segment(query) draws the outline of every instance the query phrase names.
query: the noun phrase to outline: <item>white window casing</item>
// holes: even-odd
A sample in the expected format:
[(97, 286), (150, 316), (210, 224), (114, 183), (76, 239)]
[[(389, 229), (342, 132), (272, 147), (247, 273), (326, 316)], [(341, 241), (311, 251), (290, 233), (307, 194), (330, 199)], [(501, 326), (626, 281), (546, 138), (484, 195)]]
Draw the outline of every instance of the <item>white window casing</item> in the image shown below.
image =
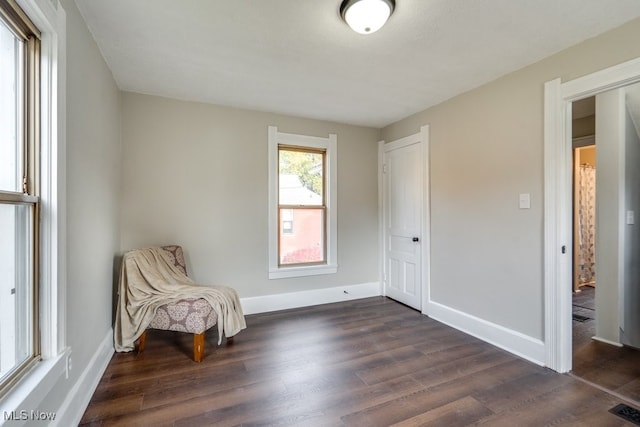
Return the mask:
[[(276, 279), (337, 273), (337, 259), (337, 134), (331, 134), (327, 137), (319, 137), (279, 132), (276, 126), (268, 126), (268, 186), (269, 190), (268, 213), (268, 247), (269, 257), (268, 273), (269, 279)], [(278, 247), (278, 147), (281, 145), (321, 150), (326, 152), (325, 158), (326, 224), (326, 263), (319, 265), (279, 266)]]
[(38, 301), (39, 307), (40, 349), (42, 360), (30, 371), (5, 395), (0, 398), (0, 407), (8, 412), (23, 408), (36, 408), (50, 392), (60, 377), (68, 375), (67, 359), (70, 351), (66, 346), (65, 303), (66, 299), (65, 242), (64, 237), (66, 233), (65, 197), (66, 83), (66, 13), (57, 0), (16, 0), (16, 2), (41, 32), (40, 53), (40, 110), (39, 115), (40, 137), (40, 194), (41, 212), (40, 217), (39, 292)]

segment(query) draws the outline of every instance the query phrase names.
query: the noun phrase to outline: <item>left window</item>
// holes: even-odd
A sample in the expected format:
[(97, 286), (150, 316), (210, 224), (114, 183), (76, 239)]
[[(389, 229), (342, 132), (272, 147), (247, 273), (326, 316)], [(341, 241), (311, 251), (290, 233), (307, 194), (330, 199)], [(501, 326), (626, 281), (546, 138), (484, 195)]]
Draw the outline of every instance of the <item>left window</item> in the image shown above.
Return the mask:
[(0, 5), (0, 267), (0, 396), (41, 358), (38, 331), (38, 293), (39, 213), (40, 209), (39, 190), (39, 144), (40, 32), (14, 1), (2, 1)]

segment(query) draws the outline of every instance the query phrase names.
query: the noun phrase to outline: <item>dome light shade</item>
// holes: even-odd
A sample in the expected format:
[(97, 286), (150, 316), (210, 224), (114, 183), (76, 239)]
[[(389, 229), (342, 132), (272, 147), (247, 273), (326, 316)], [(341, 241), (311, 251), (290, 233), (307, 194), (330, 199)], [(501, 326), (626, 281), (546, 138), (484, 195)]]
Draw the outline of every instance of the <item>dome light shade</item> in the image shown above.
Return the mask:
[(340, 12), (342, 17), (349, 26), (356, 32), (362, 34), (370, 34), (380, 29), (385, 24), (395, 7), (395, 0), (344, 0), (340, 7)]

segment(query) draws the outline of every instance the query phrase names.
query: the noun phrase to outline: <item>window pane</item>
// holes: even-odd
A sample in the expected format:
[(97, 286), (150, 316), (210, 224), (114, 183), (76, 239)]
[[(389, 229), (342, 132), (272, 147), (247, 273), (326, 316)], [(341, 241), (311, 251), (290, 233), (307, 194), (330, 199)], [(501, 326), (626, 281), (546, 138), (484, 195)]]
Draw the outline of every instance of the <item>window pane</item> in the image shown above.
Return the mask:
[(33, 352), (33, 338), (32, 309), (33, 293), (32, 260), (31, 256), (33, 236), (32, 225), (33, 205), (0, 204), (0, 272), (0, 381), (4, 380), (12, 371), (32, 356)]
[(281, 221), (281, 229), (283, 234), (293, 234), (294, 230), (293, 229), (293, 209), (283, 209), (280, 211), (281, 215), (280, 219)]
[(0, 21), (0, 190), (17, 192), (21, 192), (22, 161), (22, 129), (20, 125), (22, 121), (21, 94), (22, 81), (20, 77), (22, 73), (22, 52), (23, 42), (15, 37), (11, 31)]
[(323, 188), (324, 154), (317, 152), (309, 152), (293, 150), (279, 149), (279, 205), (292, 205), (297, 206), (302, 205), (323, 206)]
[[(325, 261), (324, 234), (325, 236), (324, 223), (324, 208), (319, 209), (280, 209), (280, 217), (281, 219), (279, 256), (281, 265), (305, 263), (320, 263)], [(291, 232), (285, 228), (285, 223), (290, 221), (292, 225)], [(291, 218), (286, 220), (283, 218)]]

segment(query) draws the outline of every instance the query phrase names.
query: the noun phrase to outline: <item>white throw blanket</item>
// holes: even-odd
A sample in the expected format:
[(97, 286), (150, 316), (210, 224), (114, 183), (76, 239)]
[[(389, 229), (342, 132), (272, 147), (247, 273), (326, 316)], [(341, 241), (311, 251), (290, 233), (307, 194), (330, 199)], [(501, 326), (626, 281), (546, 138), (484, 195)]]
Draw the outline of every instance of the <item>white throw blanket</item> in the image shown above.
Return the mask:
[(195, 299), (202, 298), (209, 302), (217, 315), (219, 339), (218, 344), (220, 344), (223, 334), (227, 337), (233, 336), (247, 327), (237, 293), (234, 289), (224, 286), (207, 286), (196, 284), (171, 262), (162, 248), (146, 248), (126, 253), (123, 259), (119, 285), (119, 291), (114, 336), (115, 349), (119, 352), (133, 351), (135, 341), (144, 331), (154, 317), (159, 306), (178, 300), (189, 298)]

